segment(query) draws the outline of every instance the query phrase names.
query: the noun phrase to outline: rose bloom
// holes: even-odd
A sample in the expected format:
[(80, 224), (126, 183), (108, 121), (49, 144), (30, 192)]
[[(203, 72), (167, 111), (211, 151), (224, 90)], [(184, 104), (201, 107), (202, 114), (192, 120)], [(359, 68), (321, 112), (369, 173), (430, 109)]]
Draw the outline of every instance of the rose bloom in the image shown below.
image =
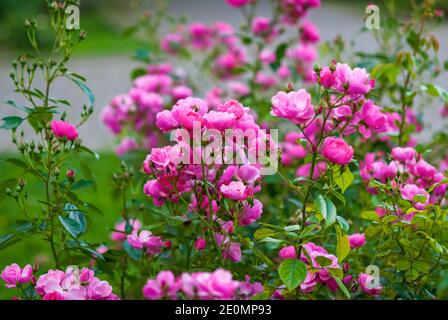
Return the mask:
[(33, 275), (33, 271), (32, 266), (28, 264), (22, 269), (15, 262), (9, 266), (5, 267), (0, 276), (0, 277), (5, 283), (6, 288), (15, 288), (18, 284), (22, 284), (26, 283), (30, 281)]
[(296, 124), (304, 124), (315, 115), (314, 109), (311, 103), (311, 96), (303, 89), (295, 92), (284, 93), (286, 92), (278, 92), (271, 100), (272, 104), (272, 108), (271, 115), (279, 117), (288, 119), (292, 122)]
[(343, 139), (339, 138), (331, 137), (327, 137), (322, 146), (321, 152), (324, 157), (330, 161), (337, 164), (342, 165), (346, 165), (352, 160), (354, 152), (353, 147), (346, 143)]
[(70, 141), (76, 140), (78, 137), (78, 132), (75, 126), (70, 123), (60, 120), (53, 120), (51, 123), (51, 129), (55, 136), (59, 138), (65, 138)]
[(366, 244), (365, 235), (362, 233), (356, 233), (349, 236), (348, 237), (350, 243), (350, 247), (352, 248), (356, 248), (361, 247)]
[(226, 184), (221, 185), (220, 190), (224, 197), (234, 200), (242, 200), (246, 198), (246, 187), (243, 182), (239, 181), (231, 181), (230, 183), (226, 185)]
[(392, 149), (392, 156), (394, 160), (399, 161), (405, 162), (410, 161), (415, 158), (416, 153), (415, 149), (407, 147), (406, 148), (396, 147)]
[(294, 246), (289, 246), (282, 248), (279, 252), (279, 256), (282, 260), (289, 259), (297, 259), (297, 255), (296, 250)]
[(195, 249), (199, 251), (204, 250), (206, 246), (206, 240), (203, 238), (200, 238), (196, 239), (196, 240), (194, 244)]
[(372, 296), (376, 296), (380, 294), (382, 290), (382, 287), (380, 286), (376, 288), (369, 286), (372, 280), (372, 276), (365, 273), (360, 273), (358, 278), (358, 282), (360, 287), (363, 292), (367, 294)]

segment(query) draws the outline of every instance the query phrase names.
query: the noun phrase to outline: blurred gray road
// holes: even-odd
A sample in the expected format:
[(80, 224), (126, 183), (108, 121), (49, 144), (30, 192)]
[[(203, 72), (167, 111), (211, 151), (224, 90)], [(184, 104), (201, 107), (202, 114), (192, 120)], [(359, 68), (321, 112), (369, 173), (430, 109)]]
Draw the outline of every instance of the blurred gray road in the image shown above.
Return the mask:
[[(88, 80), (88, 84), (96, 96), (96, 110), (92, 120), (81, 129), (80, 135), (89, 147), (99, 150), (109, 149), (113, 147), (114, 138), (102, 124), (99, 119), (100, 110), (105, 105), (117, 94), (125, 92), (129, 86), (129, 73), (137, 65), (129, 58), (133, 52), (129, 52), (129, 56), (87, 57), (75, 58), (71, 63), (72, 70), (85, 76)], [(310, 18), (320, 29), (323, 40), (330, 40), (340, 33), (347, 39), (355, 39), (355, 49), (361, 49), (367, 51), (374, 49), (372, 35), (368, 33), (357, 34), (363, 25), (364, 11), (331, 4), (324, 0), (322, 8), (311, 13)], [(221, 20), (237, 25), (241, 18), (240, 12), (230, 8), (221, 0), (176, 0), (172, 6), (172, 12), (177, 15), (186, 15), (192, 20), (198, 20), (206, 22)], [(69, 119), (78, 119), (81, 108), (86, 99), (81, 91), (69, 81), (56, 84), (52, 96), (63, 98), (74, 102), (72, 108), (68, 110)], [(21, 102), (13, 92), (13, 87), (9, 78), (9, 61), (0, 61), (0, 102), (11, 99)], [(424, 115), (425, 122), (429, 124), (430, 130), (425, 132), (422, 137), (428, 140), (432, 131), (442, 127), (442, 120), (438, 113), (439, 105), (426, 108)], [(434, 31), (440, 42), (440, 55), (443, 60), (448, 59), (448, 24)], [(0, 131), (0, 151), (10, 150), (12, 146), (7, 131)], [(0, 116), (10, 115), (13, 110), (5, 105), (0, 104)], [(258, 15), (269, 15), (269, 6), (262, 4)], [(443, 87), (448, 88), (448, 78), (446, 74), (437, 82)]]

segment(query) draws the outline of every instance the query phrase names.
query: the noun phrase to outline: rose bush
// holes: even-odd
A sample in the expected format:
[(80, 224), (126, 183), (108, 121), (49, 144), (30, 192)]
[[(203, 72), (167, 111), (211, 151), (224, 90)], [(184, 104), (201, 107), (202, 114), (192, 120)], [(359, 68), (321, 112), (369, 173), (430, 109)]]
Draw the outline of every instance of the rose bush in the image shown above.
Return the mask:
[[(46, 57), (39, 52), (35, 21), (26, 21), (27, 32), (36, 56), (22, 56), (12, 64), (11, 78), (17, 91), (28, 103), (27, 107), (8, 100), (8, 104), (26, 115), (4, 117), (2, 128), (10, 131), (20, 157), (6, 160), (24, 170), (20, 177), (2, 182), (7, 197), (17, 205), (18, 222), (14, 232), (0, 236), (0, 251), (21, 240), (40, 239), (47, 243), (52, 261), (21, 266), (12, 261), (5, 265), (0, 277), (11, 296), (21, 299), (67, 300), (168, 299), (439, 299), (448, 298), (447, 249), (447, 179), (446, 133), (440, 132), (429, 142), (420, 141), (414, 133), (425, 129), (417, 108), (428, 95), (448, 103), (448, 92), (433, 82), (441, 71), (437, 58), (438, 42), (427, 26), (440, 18), (432, 2), (427, 0), (416, 9), (417, 20), (388, 22), (384, 35), (397, 40), (391, 49), (382, 41), (376, 54), (359, 53), (343, 61), (342, 39), (324, 45), (331, 57), (318, 56), (319, 29), (307, 18), (308, 11), (320, 8), (320, 0), (272, 0), (272, 17), (257, 15), (258, 1), (227, 0), (227, 5), (243, 14), (244, 22), (240, 29), (221, 21), (209, 24), (170, 19), (169, 31), (160, 37), (161, 19), (153, 19), (132, 27), (134, 32), (143, 26), (149, 30), (151, 51), (138, 52), (143, 65), (132, 72), (132, 85), (126, 94), (115, 97), (101, 112), (101, 120), (119, 140), (116, 152), (122, 163), (115, 173), (109, 172), (114, 192), (106, 200), (113, 203), (115, 211), (106, 213), (117, 221), (108, 226), (109, 239), (89, 241), (96, 230), (90, 226), (92, 213), (99, 211), (96, 204), (81, 200), (79, 188), (101, 188), (84, 159), (76, 168), (71, 160), (84, 153), (98, 159), (98, 155), (83, 145), (79, 129), (93, 113), (94, 96), (83, 77), (67, 69), (67, 64), (77, 44), (85, 38), (85, 32), (64, 28), (64, 5), (48, 3), (56, 49)], [(86, 94), (89, 103), (83, 106), (79, 121), (68, 120), (63, 109), (72, 102), (51, 96), (53, 83), (60, 78), (68, 78)], [(45, 195), (29, 193), (27, 179), (34, 179)], [(35, 132), (28, 142), (18, 130), (27, 123)], [(34, 80), (38, 73), (44, 78), (45, 88), (37, 89)], [(168, 15), (160, 8), (159, 17), (164, 18)]]

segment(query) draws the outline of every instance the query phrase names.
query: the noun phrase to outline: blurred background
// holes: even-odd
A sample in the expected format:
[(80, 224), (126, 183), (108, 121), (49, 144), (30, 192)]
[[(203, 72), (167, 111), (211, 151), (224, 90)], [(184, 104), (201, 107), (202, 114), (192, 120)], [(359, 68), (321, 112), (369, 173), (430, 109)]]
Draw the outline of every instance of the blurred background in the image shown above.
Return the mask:
[[(95, 95), (96, 99), (94, 117), (81, 129), (81, 134), (88, 146), (98, 151), (112, 150), (114, 138), (101, 123), (99, 119), (100, 110), (116, 95), (127, 91), (130, 81), (130, 72), (141, 63), (132, 58), (136, 50), (145, 45), (145, 35), (125, 37), (126, 30), (146, 13), (151, 14), (151, 1), (139, 0), (124, 1), (118, 0), (82, 0), (80, 10), (81, 28), (88, 32), (88, 36), (76, 52), (70, 66), (73, 70), (87, 78), (89, 86)], [(1, 116), (8, 115), (11, 110), (4, 105), (4, 101), (17, 98), (13, 91), (13, 86), (8, 76), (11, 60), (29, 49), (23, 24), (27, 17), (36, 17), (38, 24), (44, 27), (47, 22), (47, 11), (43, 0), (18, 1), (14, 0), (0, 0), (0, 90)], [(355, 0), (323, 0), (321, 9), (312, 11), (310, 17), (320, 30), (322, 41), (331, 41), (341, 34), (347, 42), (353, 41), (349, 51), (363, 50), (367, 51), (376, 49), (372, 31), (360, 32), (364, 24), (366, 6), (373, 1)], [(169, 14), (176, 17), (184, 16), (189, 21), (211, 22), (221, 20), (231, 23), (237, 27), (242, 19), (241, 13), (227, 5), (224, 0), (167, 0)], [(80, 102), (69, 111), (69, 120), (71, 112), (77, 118), (85, 98), (82, 92), (67, 81), (56, 84), (54, 95), (64, 95), (66, 99)], [(439, 40), (441, 61), (448, 59), (448, 23), (433, 31)], [(440, 106), (435, 106), (435, 110), (429, 110), (423, 115), (431, 125), (431, 129), (422, 133), (424, 139), (429, 139), (432, 131), (441, 128), (441, 121), (437, 111)], [(396, 15), (409, 15), (410, 0), (397, 0), (399, 10)], [(0, 152), (12, 150), (13, 146), (8, 137), (3, 134), (0, 138)], [(269, 15), (270, 8), (267, 1), (261, 0), (259, 15)], [(38, 36), (44, 45), (50, 42), (50, 35), (43, 32)], [(381, 11), (388, 1), (374, 1)], [(440, 1), (440, 8), (448, 9), (448, 1)], [(442, 85), (448, 82), (447, 78), (442, 77), (437, 81)]]

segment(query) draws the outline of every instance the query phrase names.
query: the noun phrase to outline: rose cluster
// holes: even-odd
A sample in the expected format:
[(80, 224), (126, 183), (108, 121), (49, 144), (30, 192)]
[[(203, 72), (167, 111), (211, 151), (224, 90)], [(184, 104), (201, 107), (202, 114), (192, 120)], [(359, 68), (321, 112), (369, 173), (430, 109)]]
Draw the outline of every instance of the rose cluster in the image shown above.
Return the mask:
[(155, 279), (149, 279), (143, 288), (143, 294), (145, 298), (152, 300), (169, 299), (174, 300), (182, 295), (188, 299), (217, 300), (248, 299), (257, 294), (263, 292), (263, 287), (260, 282), (250, 283), (250, 278), (246, 276), (246, 281), (242, 282), (234, 280), (230, 271), (219, 269), (213, 272), (205, 272), (183, 273), (179, 276), (175, 277), (172, 271), (162, 271), (157, 275)]
[[(191, 193), (190, 211), (209, 218), (219, 225), (219, 230), (215, 230), (215, 239), (222, 251), (222, 256), (238, 262), (241, 257), (239, 244), (230, 240), (236, 226), (245, 226), (253, 223), (261, 217), (263, 204), (253, 196), (260, 190), (262, 164), (258, 161), (263, 150), (267, 153), (276, 153), (276, 146), (269, 135), (256, 124), (255, 119), (250, 110), (237, 101), (231, 100), (220, 105), (212, 111), (204, 100), (196, 98), (187, 98), (178, 101), (171, 110), (165, 110), (156, 115), (156, 125), (164, 132), (172, 131), (177, 144), (158, 148), (153, 148), (143, 164), (144, 171), (153, 178), (144, 185), (144, 192), (153, 198), (154, 205), (160, 206), (167, 202), (178, 203), (184, 194)], [(244, 134), (251, 135), (250, 139), (244, 139)], [(226, 132), (231, 134), (226, 140)]]
[(44, 300), (117, 300), (120, 298), (112, 292), (112, 288), (107, 281), (103, 281), (96, 277), (93, 270), (86, 268), (80, 269), (74, 266), (69, 266), (65, 272), (61, 270), (50, 270), (45, 274), (40, 276), (36, 281), (32, 267), (28, 265), (21, 269), (17, 264), (13, 264), (4, 268), (1, 274), (1, 279), (4, 281), (7, 288), (13, 288), (26, 284), (31, 283), (36, 293)]
[(188, 50), (192, 50), (209, 53), (213, 53), (214, 62), (212, 68), (216, 76), (223, 79), (227, 79), (233, 77), (236, 70), (244, 65), (247, 59), (245, 50), (240, 44), (239, 39), (236, 32), (232, 26), (226, 22), (218, 21), (212, 25), (208, 25), (201, 22), (194, 22), (188, 25), (180, 25), (176, 26), (176, 30), (166, 35), (161, 41), (161, 48), (167, 53), (173, 55), (178, 55), (181, 51)]
[[(443, 199), (447, 189), (447, 184), (443, 173), (439, 171), (433, 166), (424, 160), (420, 154), (414, 148), (408, 147), (396, 147), (392, 149), (390, 162), (385, 160), (383, 153), (368, 153), (363, 161), (360, 162), (360, 174), (363, 180), (368, 183), (374, 180), (391, 186), (391, 192), (398, 192), (404, 200), (411, 202), (415, 212), (407, 214), (403, 213), (405, 218), (411, 220), (413, 216), (419, 210), (424, 210), (427, 205), (440, 203)], [(368, 192), (375, 193), (379, 192), (376, 185), (369, 185)], [(384, 214), (387, 212), (380, 211)]]
[(112, 100), (111, 103), (102, 110), (101, 118), (104, 124), (116, 135), (120, 134), (124, 136), (116, 150), (118, 155), (122, 155), (133, 149), (155, 147), (159, 142), (160, 136), (154, 133), (154, 126), (156, 114), (179, 100), (188, 97), (192, 95), (192, 89), (188, 86), (183, 78), (178, 76), (172, 66), (168, 64), (154, 64), (147, 67), (148, 74), (136, 78), (127, 94), (119, 95)]
[[(363, 69), (358, 68), (352, 69), (347, 64), (333, 63), (329, 66), (317, 69), (314, 78), (316, 83), (324, 89), (323, 98), (316, 107), (312, 103), (311, 95), (304, 89), (287, 92), (278, 92), (272, 99), (272, 115), (281, 118), (287, 119), (299, 128), (300, 132), (290, 132), (286, 135), (285, 140), (282, 144), (282, 163), (288, 166), (292, 165), (295, 161), (303, 158), (309, 153), (318, 151), (323, 158), (335, 164), (344, 165), (350, 163), (354, 155), (354, 148), (342, 138), (359, 132), (364, 137), (369, 137), (372, 133), (379, 134), (394, 130), (389, 124), (387, 114), (366, 97), (374, 87), (374, 81), (369, 78), (369, 74)], [(312, 176), (315, 180), (327, 170), (325, 161), (319, 161), (314, 167)], [(307, 163), (297, 169), (297, 176), (310, 176), (311, 164)]]

